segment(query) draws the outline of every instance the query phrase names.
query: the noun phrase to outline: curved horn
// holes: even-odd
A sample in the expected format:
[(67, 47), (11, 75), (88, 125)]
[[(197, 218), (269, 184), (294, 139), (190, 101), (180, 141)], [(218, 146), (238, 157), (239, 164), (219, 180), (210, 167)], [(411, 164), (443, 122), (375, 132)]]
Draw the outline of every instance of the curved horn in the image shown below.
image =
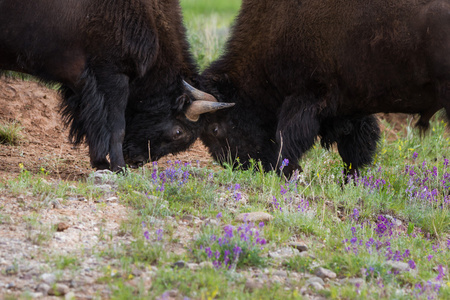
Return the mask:
[(213, 96), (209, 94), (199, 90), (195, 88), (183, 80), (183, 82), (182, 80), (185, 89), (197, 100), (213, 102), (218, 102), (216, 98)]
[(215, 102), (208, 101), (202, 100), (197, 100), (192, 103), (187, 110), (185, 114), (186, 118), (191, 121), (193, 122), (197, 122), (201, 114), (210, 112), (231, 107), (235, 105), (235, 103)]

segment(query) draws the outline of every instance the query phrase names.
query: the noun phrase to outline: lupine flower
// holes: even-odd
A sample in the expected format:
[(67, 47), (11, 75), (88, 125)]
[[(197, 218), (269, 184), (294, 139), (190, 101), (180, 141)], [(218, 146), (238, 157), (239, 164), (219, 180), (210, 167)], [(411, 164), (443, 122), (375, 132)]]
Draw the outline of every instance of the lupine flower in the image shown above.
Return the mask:
[(158, 229), (156, 230), (157, 240), (160, 241), (161, 241), (163, 237), (163, 231), (162, 229)]
[(280, 165), (280, 170), (281, 170), (289, 164), (289, 160), (288, 159), (284, 159), (282, 162), (281, 167)]

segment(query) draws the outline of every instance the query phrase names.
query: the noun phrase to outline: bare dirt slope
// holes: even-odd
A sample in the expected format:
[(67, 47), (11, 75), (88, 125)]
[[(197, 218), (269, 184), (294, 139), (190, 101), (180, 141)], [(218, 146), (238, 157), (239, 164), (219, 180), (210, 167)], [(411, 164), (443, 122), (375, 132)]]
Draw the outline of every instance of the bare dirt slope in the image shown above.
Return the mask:
[[(49, 88), (40, 83), (9, 78), (0, 78), (0, 124), (13, 121), (19, 122), (23, 127), (23, 140), (19, 146), (12, 146), (0, 145), (0, 178), (8, 178), (20, 172), (19, 164), (22, 163), (26, 169), (32, 172), (38, 172), (42, 167), (53, 176), (71, 180), (84, 177), (92, 171), (89, 162), (87, 147), (83, 145), (76, 148), (68, 141), (68, 129), (64, 128), (59, 111), (60, 97), (57, 91)], [(160, 160), (162, 164), (170, 160), (177, 160), (195, 162), (199, 161), (200, 165), (205, 166), (213, 163), (206, 149), (201, 143), (197, 142), (191, 150), (174, 156), (170, 155)]]

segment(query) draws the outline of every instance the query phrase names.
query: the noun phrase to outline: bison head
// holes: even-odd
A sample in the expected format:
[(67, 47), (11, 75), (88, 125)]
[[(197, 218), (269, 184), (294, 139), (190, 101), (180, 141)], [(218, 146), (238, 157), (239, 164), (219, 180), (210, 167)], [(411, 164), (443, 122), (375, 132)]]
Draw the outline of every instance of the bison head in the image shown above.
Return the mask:
[[(126, 129), (123, 147), (124, 157), (127, 164), (131, 167), (139, 166), (149, 161), (155, 161), (165, 155), (186, 150), (197, 138), (199, 134), (200, 124), (198, 121), (201, 114), (229, 107), (235, 104), (227, 103), (220, 103), (211, 95), (196, 89), (183, 80), (183, 89), (180, 96), (176, 97), (167, 96), (163, 99), (153, 102), (148, 106), (148, 102), (131, 99), (126, 112)], [(170, 98), (177, 100), (171, 101)]]
[(223, 83), (212, 79), (204, 76), (203, 89), (211, 93), (221, 101), (229, 101), (237, 103), (233, 108), (206, 114), (203, 115), (201, 120), (202, 124), (200, 131), (200, 138), (207, 148), (214, 159), (223, 165), (226, 164), (235, 168), (239, 168), (248, 169), (251, 165), (251, 160), (261, 163), (265, 171), (273, 170), (277, 164), (277, 152), (278, 147), (275, 139), (276, 123), (273, 119), (273, 113), (271, 114), (261, 111), (257, 105), (244, 105), (245, 95), (240, 95), (237, 89), (231, 89), (229, 82)]

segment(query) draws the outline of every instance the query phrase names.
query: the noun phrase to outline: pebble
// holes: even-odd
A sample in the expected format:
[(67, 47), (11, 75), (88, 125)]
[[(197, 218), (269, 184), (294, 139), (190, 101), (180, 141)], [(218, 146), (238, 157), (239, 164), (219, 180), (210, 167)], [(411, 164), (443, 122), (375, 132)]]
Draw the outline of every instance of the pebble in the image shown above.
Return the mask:
[(320, 267), (315, 270), (315, 275), (323, 279), (327, 278), (332, 279), (336, 278), (336, 273), (333, 272), (333, 271)]
[(49, 295), (62, 296), (67, 295), (65, 294), (69, 293), (69, 288), (67, 285), (58, 283), (53, 287), (51, 288), (50, 289), (48, 292)]
[(392, 216), (389, 215), (385, 215), (386, 218), (390, 220), (389, 221), (398, 227), (402, 225), (402, 221), (401, 221), (397, 219)]
[(44, 283), (41, 283), (37, 286), (36, 290), (38, 293), (42, 293), (44, 295), (48, 295), (49, 289), (50, 291), (50, 286), (48, 284)]
[(96, 189), (97, 188), (101, 190), (106, 193), (111, 192), (112, 190), (112, 186), (108, 184), (105, 184), (101, 185), (96, 185)]
[(365, 284), (365, 280), (362, 278), (350, 278), (346, 281), (350, 284), (357, 286), (361, 286)]
[(179, 261), (175, 262), (173, 265), (172, 263), (172, 268), (176, 268), (181, 269), (186, 267), (187, 266), (185, 262), (183, 261)]
[(278, 270), (274, 272), (273, 273), (272, 275), (285, 278), (288, 276), (287, 272), (283, 270)]
[(313, 287), (316, 291), (323, 290), (324, 290), (324, 286), (317, 282), (314, 282), (309, 285), (309, 286)]
[(318, 283), (322, 285), (326, 285), (325, 284), (322, 278), (318, 277), (312, 277), (310, 278), (306, 281), (307, 286), (308, 285), (314, 283)]
[(301, 252), (309, 251), (308, 250), (308, 246), (303, 242), (290, 242), (289, 245), (290, 246), (300, 251)]
[(32, 299), (41, 298), (45, 295), (44, 294), (40, 292), (31, 292), (33, 293), (28, 293), (28, 294)]
[(249, 213), (242, 213), (237, 216), (236, 219), (237, 222), (251, 222), (255, 223), (260, 222), (266, 222), (264, 223), (271, 221), (274, 217), (271, 215), (265, 212), (253, 212)]
[(72, 291), (66, 294), (65, 295), (65, 300), (72, 300), (76, 299), (76, 296), (74, 292)]
[(116, 197), (112, 196), (114, 197), (110, 197), (106, 199), (106, 202), (117, 202), (118, 201), (118, 197)]
[(268, 256), (274, 259), (281, 260), (287, 259), (291, 258), (300, 254), (299, 250), (290, 247), (286, 247), (286, 248), (279, 249), (275, 251), (271, 252), (269, 252)]
[(57, 224), (56, 229), (59, 233), (60, 232), (64, 231), (70, 227), (69, 224), (62, 222), (61, 222)]
[(15, 275), (18, 273), (18, 268), (16, 266), (12, 265), (10, 266), (8, 266), (5, 271), (6, 275), (10, 276)]
[(6, 289), (12, 289), (16, 287), (15, 283), (11, 282), (11, 283), (6, 284)]
[(255, 290), (261, 289), (265, 287), (264, 281), (256, 279), (247, 279), (245, 285), (245, 290), (249, 292), (253, 292)]
[(60, 209), (62, 208), (61, 201), (63, 200), (62, 198), (58, 198), (53, 200), (50, 202), (50, 207), (54, 209)]
[(201, 262), (199, 265), (200, 268), (212, 268), (214, 267), (212, 263), (213, 262), (207, 261), (203, 261), (205, 262)]
[(397, 272), (405, 272), (409, 270), (410, 268), (408, 263), (397, 261), (388, 261), (387, 264), (392, 267), (392, 271)]
[(49, 285), (53, 285), (56, 281), (56, 276), (54, 274), (50, 273), (45, 273), (40, 276), (41, 281)]
[(198, 270), (199, 268), (199, 264), (195, 263), (187, 263), (187, 267), (191, 270)]

